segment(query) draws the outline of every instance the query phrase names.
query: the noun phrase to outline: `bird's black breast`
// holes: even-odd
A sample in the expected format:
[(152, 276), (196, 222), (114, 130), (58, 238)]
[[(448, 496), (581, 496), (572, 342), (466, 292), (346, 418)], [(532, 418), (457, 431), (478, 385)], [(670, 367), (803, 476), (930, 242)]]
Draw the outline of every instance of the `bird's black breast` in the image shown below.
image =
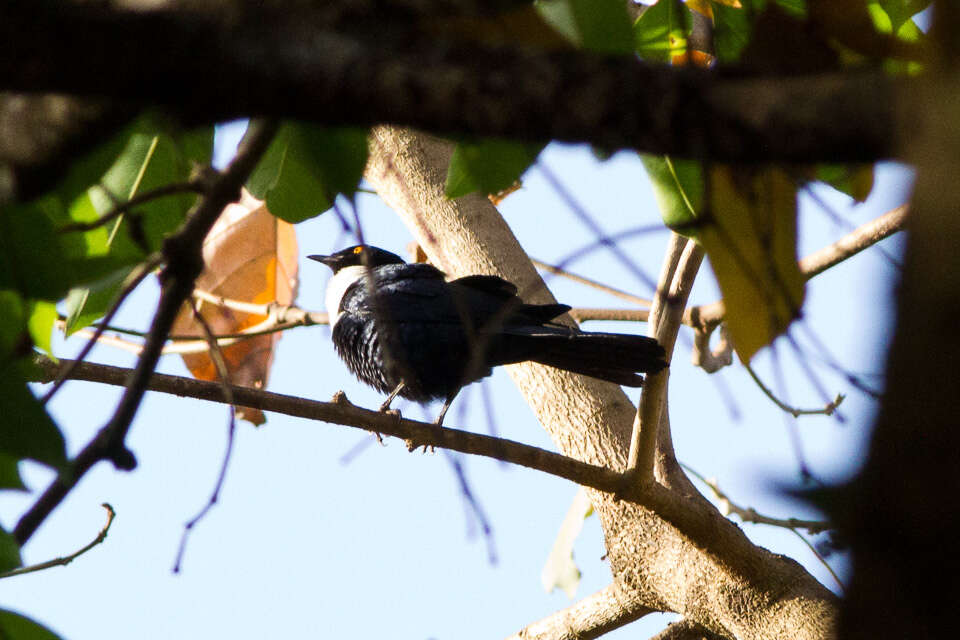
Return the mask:
[[(439, 270), (425, 263), (381, 266), (374, 270), (377, 298), (370, 297), (366, 281), (362, 279), (346, 290), (340, 305), (341, 315), (334, 328), (332, 338), (338, 354), (359, 379), (383, 392), (390, 392), (402, 379), (407, 387), (400, 395), (416, 401), (448, 397), (465, 384), (489, 375), (492, 366), (524, 360), (528, 355), (505, 350), (504, 337), (497, 327), (513, 324), (538, 324), (544, 320), (527, 317), (522, 310), (533, 308), (521, 303), (512, 284), (493, 276), (477, 276), (447, 283)], [(549, 310), (554, 316), (568, 309), (561, 304)]]

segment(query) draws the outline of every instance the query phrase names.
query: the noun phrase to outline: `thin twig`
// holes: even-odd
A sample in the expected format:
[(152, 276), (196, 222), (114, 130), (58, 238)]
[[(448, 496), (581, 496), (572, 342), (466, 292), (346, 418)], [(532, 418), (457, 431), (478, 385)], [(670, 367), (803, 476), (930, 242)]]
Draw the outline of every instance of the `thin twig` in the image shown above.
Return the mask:
[(649, 318), (649, 309), (629, 309), (607, 308), (590, 308), (574, 307), (567, 313), (579, 323), (594, 320), (618, 321), (631, 322), (647, 322)]
[(845, 590), (845, 586), (837, 574), (827, 561), (825, 557), (819, 553), (813, 544), (795, 528), (791, 529), (791, 530), (809, 549), (827, 570), (836, 582), (840, 589), (841, 593)]
[[(835, 242), (800, 260), (799, 265), (804, 278), (808, 280), (870, 247), (895, 233), (904, 229), (909, 212), (907, 204), (894, 209), (859, 227)], [(690, 308), (685, 315), (684, 323), (694, 327), (709, 326), (723, 321), (725, 314), (723, 300)]]
[(613, 296), (648, 308), (652, 304), (650, 300), (632, 294), (571, 272), (559, 266), (546, 263), (531, 257), (531, 262), (537, 267), (542, 269), (550, 273), (590, 287), (609, 294)]
[(148, 338), (136, 367), (124, 383), (126, 388), (111, 418), (47, 488), (43, 494), (21, 518), (14, 529), (14, 538), (22, 546), (86, 473), (100, 460), (109, 460), (120, 470), (132, 470), (136, 465), (136, 458), (126, 445), (126, 437), (174, 321), (183, 303), (193, 292), (195, 281), (203, 269), (202, 242), (226, 205), (236, 200), (244, 183), (271, 142), (278, 128), (276, 121), (252, 123), (234, 159), (222, 174), (210, 182), (207, 192), (191, 212), (182, 228), (164, 241), (165, 268), (161, 274), (161, 295)]
[[(327, 323), (327, 316), (324, 312), (304, 313), (300, 320), (295, 319), (285, 323), (279, 323), (272, 316), (263, 322), (237, 333), (219, 334), (214, 337), (222, 348), (248, 339), (280, 332), (295, 328)], [(165, 345), (162, 350), (162, 355), (177, 354), (205, 353), (210, 347), (203, 336), (193, 336), (171, 335), (167, 339), (177, 344)], [(122, 349), (139, 355), (143, 349), (143, 343), (127, 340), (118, 336), (101, 335), (96, 338), (100, 343)], [(107, 326), (105, 330), (141, 337), (146, 337), (148, 333), (139, 331), (111, 326)], [(74, 334), (80, 337), (90, 337), (96, 334), (92, 331), (83, 328)]]
[(94, 547), (102, 543), (106, 538), (115, 516), (115, 512), (111, 505), (107, 503), (102, 503), (102, 507), (107, 511), (107, 520), (96, 537), (89, 543), (74, 553), (67, 556), (46, 561), (41, 563), (14, 569), (0, 574), (0, 579), (16, 576), (39, 571), (58, 566), (65, 566), (69, 564), (78, 557), (84, 554)]
[[(837, 403), (837, 398), (831, 399), (831, 395), (827, 393), (825, 387), (820, 381), (819, 377), (809, 363), (808, 359), (790, 330), (783, 335), (794, 352), (798, 363), (805, 373), (807, 378), (827, 407)], [(845, 419), (839, 410), (833, 410), (832, 415), (838, 423), (844, 423)]]
[[(904, 205), (893, 210), (860, 227), (848, 235), (800, 260), (800, 270), (806, 279), (810, 279), (818, 275), (898, 231), (902, 230), (907, 216), (908, 207)], [(588, 308), (575, 306), (569, 313), (578, 322), (597, 320), (635, 322), (646, 322), (649, 318), (649, 309)], [(725, 315), (725, 308), (722, 300), (688, 308), (683, 317), (683, 323), (694, 328), (713, 327), (722, 322)], [(572, 261), (568, 258), (565, 263)]]
[[(855, 229), (855, 225), (849, 221), (833, 209), (812, 187), (812, 183), (808, 182), (805, 186), (805, 190), (807, 194), (819, 207), (819, 211), (826, 214), (835, 224), (843, 229), (848, 233)], [(896, 269), (902, 269), (902, 265), (898, 259), (889, 253), (881, 246), (876, 246), (875, 249), (890, 265)]]
[(475, 494), (466, 476), (466, 472), (460, 459), (454, 454), (445, 450), (446, 457), (452, 468), (455, 475), (464, 501), (468, 511), (468, 518), (472, 515), (478, 523), (487, 547), (488, 560), (491, 565), (496, 565), (498, 560), (493, 529), (487, 516)]
[(86, 222), (73, 222), (58, 229), (58, 233), (83, 232), (93, 230), (111, 221), (135, 207), (163, 197), (187, 192), (202, 193), (205, 183), (201, 180), (190, 180), (190, 181), (165, 185), (136, 195), (124, 202), (115, 204), (110, 211), (94, 220)]
[(599, 242), (616, 258), (618, 262), (641, 282), (652, 291), (655, 291), (656, 283), (628, 256), (624, 250), (611, 240), (596, 221), (566, 188), (563, 184), (541, 159), (536, 165), (551, 187), (583, 224), (589, 228)]
[(192, 295), (202, 300), (218, 306), (245, 313), (256, 315), (269, 315), (272, 309), (271, 304), (257, 304), (239, 300), (225, 298), (217, 294), (212, 293), (199, 289), (195, 289)]
[[(129, 274), (116, 299), (103, 317), (102, 325), (108, 325), (126, 299), (152, 271), (162, 263), (162, 258), (159, 254), (155, 254), (139, 265)], [(104, 329), (99, 326), (73, 361), (78, 362), (84, 361), (103, 333)], [(66, 368), (60, 377), (54, 381), (50, 389), (40, 399), (41, 404), (47, 404), (62, 386), (71, 373)]]
[[(731, 365), (733, 361), (733, 348), (725, 324), (721, 324), (694, 330), (694, 347), (692, 353), (692, 364), (703, 369), (706, 373), (714, 373), (727, 366)], [(711, 348), (710, 343), (711, 337), (714, 331), (718, 331), (719, 337), (716, 349)]]
[(755, 383), (768, 398), (778, 407), (795, 418), (805, 415), (824, 415), (828, 416), (832, 415), (845, 398), (843, 394), (838, 393), (835, 399), (824, 406), (824, 407), (812, 409), (800, 409), (790, 406), (779, 399), (759, 378), (749, 363), (744, 363), (743, 365)]
[(226, 360), (209, 324), (204, 316), (200, 312), (196, 296), (191, 301), (191, 307), (194, 317), (202, 328), (206, 336), (209, 347), (210, 357), (215, 366), (224, 396), (229, 406), (227, 444), (219, 473), (212, 492), (208, 501), (192, 519), (185, 523), (181, 537), (172, 573), (179, 573), (189, 534), (197, 523), (204, 518), (217, 502), (219, 495), (224, 483), (226, 474), (232, 454), (235, 437), (236, 423), (236, 408), (232, 388), (232, 383)]
[(718, 485), (716, 481), (708, 479), (698, 472), (685, 464), (681, 463), (683, 468), (709, 488), (711, 492), (719, 503), (720, 512), (727, 516), (736, 514), (744, 523), (762, 524), (790, 529), (804, 529), (813, 535), (834, 528), (831, 522), (826, 521), (808, 520), (792, 518), (775, 518), (758, 513), (755, 509), (741, 506), (733, 502), (730, 498)]

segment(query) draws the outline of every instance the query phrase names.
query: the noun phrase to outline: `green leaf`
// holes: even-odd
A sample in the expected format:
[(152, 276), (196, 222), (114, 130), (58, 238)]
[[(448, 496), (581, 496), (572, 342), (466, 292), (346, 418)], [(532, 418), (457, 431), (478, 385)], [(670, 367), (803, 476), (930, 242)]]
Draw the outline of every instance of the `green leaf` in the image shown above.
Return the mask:
[(485, 195), (498, 193), (513, 185), (536, 160), (544, 145), (532, 145), (502, 140), (488, 139), (473, 143), (459, 143), (453, 152), (447, 174), (445, 188), (445, 193), (448, 198), (453, 199), (478, 190)]
[(0, 637), (4, 640), (61, 640), (60, 636), (30, 619), (14, 612), (0, 609)]
[(870, 2), (867, 6), (868, 12), (875, 28), (880, 33), (888, 34), (893, 33), (893, 27), (890, 17), (878, 2)]
[(54, 325), (58, 316), (55, 304), (47, 301), (33, 301), (29, 307), (27, 325), (33, 344), (51, 356), (51, 337)]
[(556, 539), (541, 573), (541, 583), (546, 592), (551, 592), (556, 588), (562, 589), (569, 598), (573, 599), (580, 581), (581, 573), (573, 558), (573, 546), (582, 529), (584, 520), (594, 511), (586, 491), (581, 487), (577, 492), (560, 528)]
[(696, 237), (698, 213), (701, 209), (703, 197), (703, 177), (700, 163), (692, 160), (673, 159), (669, 156), (642, 155), (641, 159), (651, 180), (655, 195), (664, 223), (674, 231), (690, 237)]
[(327, 129), (312, 125), (302, 126), (301, 133), (306, 149), (314, 164), (313, 168), (326, 188), (328, 199), (333, 200), (338, 193), (351, 197), (355, 194), (364, 172), (367, 162), (369, 148), (368, 143), (369, 130), (352, 128)]
[(739, 60), (743, 51), (749, 42), (752, 34), (752, 22), (748, 13), (744, 8), (736, 8), (716, 3), (713, 7), (714, 13), (714, 44), (716, 56), (719, 63), (724, 64), (734, 63)]
[(0, 289), (18, 290), (25, 298), (55, 301), (61, 299), (76, 280), (75, 274), (67, 262), (59, 240), (45, 211), (45, 206), (57, 203), (49, 199), (44, 202), (12, 205), (0, 207), (0, 280)]
[[(137, 133), (132, 135), (123, 151), (103, 177), (99, 186), (91, 188), (87, 193), (99, 217), (109, 213), (117, 203), (126, 201), (139, 193), (187, 179), (190, 168), (176, 148), (174, 140), (165, 134), (151, 133)], [(113, 255), (138, 260), (143, 258), (149, 251), (159, 249), (163, 238), (181, 224), (189, 207), (196, 197), (191, 194), (181, 194), (157, 199), (137, 207), (133, 213), (128, 212), (107, 226), (109, 233), (105, 247), (97, 247), (99, 254), (106, 248)]]
[(72, 161), (64, 177), (55, 189), (56, 196), (64, 208), (81, 195), (92, 185), (97, 183), (113, 163), (124, 147), (130, 135), (137, 128), (137, 120), (106, 137), (80, 157)]
[(930, 6), (933, 0), (878, 0), (869, 4), (874, 5), (878, 5), (888, 17), (891, 25), (891, 32), (895, 33), (899, 32), (900, 28), (915, 15)]
[(20, 548), (12, 535), (0, 527), (0, 573), (8, 571), (22, 566), (22, 560), (20, 554)]
[(361, 179), (367, 158), (367, 130), (355, 129), (329, 129), (306, 123), (288, 123), (281, 128), (248, 181), (247, 188), (255, 197), (265, 200), (270, 212), (287, 222), (296, 223), (314, 217), (330, 208), (338, 192), (350, 196), (354, 194)]
[(14, 456), (0, 452), (0, 489), (26, 490), (26, 487), (19, 473), (19, 460)]
[(872, 190), (874, 182), (874, 165), (817, 165), (816, 170), (816, 179), (829, 185), (838, 191), (851, 197), (855, 202), (860, 203), (864, 202)]
[(72, 289), (65, 300), (66, 324), (66, 335), (70, 336), (78, 330), (88, 326), (104, 315), (111, 306), (119, 294), (124, 282), (132, 271), (133, 267), (115, 270), (89, 287)]
[(634, 22), (634, 44), (636, 52), (640, 57), (649, 60), (669, 63), (674, 56), (683, 54), (686, 50), (686, 41), (690, 18), (686, 14), (686, 9), (673, 0), (660, 0), (649, 8)]
[(3, 407), (4, 416), (0, 423), (0, 452), (18, 458), (29, 458), (56, 468), (62, 467), (66, 462), (66, 454), (63, 436), (44, 408), (29, 390), (15, 362), (7, 361), (5, 365), (0, 365), (0, 407)]
[(8, 290), (0, 290), (0, 363), (15, 356), (15, 351), (19, 350), (25, 337), (27, 329), (27, 305), (17, 292)]
[(629, 16), (624, 3), (617, 0), (542, 0), (535, 5), (543, 19), (566, 38), (579, 47), (602, 54), (617, 55), (627, 55), (633, 52), (633, 38)]
[[(135, 265), (150, 252), (159, 250), (165, 237), (180, 227), (196, 198), (195, 194), (185, 193), (162, 197), (139, 206), (111, 223), (88, 232), (63, 234), (74, 241), (71, 253), (77, 257), (72, 268), (83, 283), (96, 282), (91, 286), (73, 290), (68, 297), (68, 334), (86, 326), (103, 315), (118, 295), (125, 279)], [(137, 132), (130, 135), (123, 150), (96, 186), (89, 189), (70, 204), (69, 217), (71, 221), (88, 222), (110, 212), (117, 202), (123, 202), (138, 194), (171, 184), (188, 180), (196, 164), (208, 164), (212, 153), (213, 127), (170, 133), (161, 130), (162, 124), (146, 120)]]
[(619, 0), (570, 0), (575, 21), (577, 25), (583, 48), (602, 54), (623, 55), (633, 53), (633, 38), (629, 16), (625, 3)]

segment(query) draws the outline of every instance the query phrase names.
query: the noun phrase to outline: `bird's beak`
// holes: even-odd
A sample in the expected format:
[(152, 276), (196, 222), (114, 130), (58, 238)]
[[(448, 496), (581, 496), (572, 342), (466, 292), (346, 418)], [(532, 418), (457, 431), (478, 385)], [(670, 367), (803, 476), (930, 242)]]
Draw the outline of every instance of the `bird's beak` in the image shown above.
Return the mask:
[(323, 263), (329, 267), (333, 268), (335, 259), (333, 256), (323, 255), (308, 255), (307, 258), (315, 261)]

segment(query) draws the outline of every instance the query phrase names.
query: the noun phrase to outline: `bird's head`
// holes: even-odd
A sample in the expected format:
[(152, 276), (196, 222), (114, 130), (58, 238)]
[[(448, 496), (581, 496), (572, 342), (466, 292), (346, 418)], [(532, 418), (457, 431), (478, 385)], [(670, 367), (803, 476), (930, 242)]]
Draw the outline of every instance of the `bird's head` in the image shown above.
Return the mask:
[(329, 255), (309, 255), (308, 258), (322, 263), (328, 266), (336, 273), (344, 268), (354, 266), (368, 266), (372, 268), (390, 264), (403, 264), (404, 260), (397, 255), (374, 246), (364, 245), (356, 245)]

